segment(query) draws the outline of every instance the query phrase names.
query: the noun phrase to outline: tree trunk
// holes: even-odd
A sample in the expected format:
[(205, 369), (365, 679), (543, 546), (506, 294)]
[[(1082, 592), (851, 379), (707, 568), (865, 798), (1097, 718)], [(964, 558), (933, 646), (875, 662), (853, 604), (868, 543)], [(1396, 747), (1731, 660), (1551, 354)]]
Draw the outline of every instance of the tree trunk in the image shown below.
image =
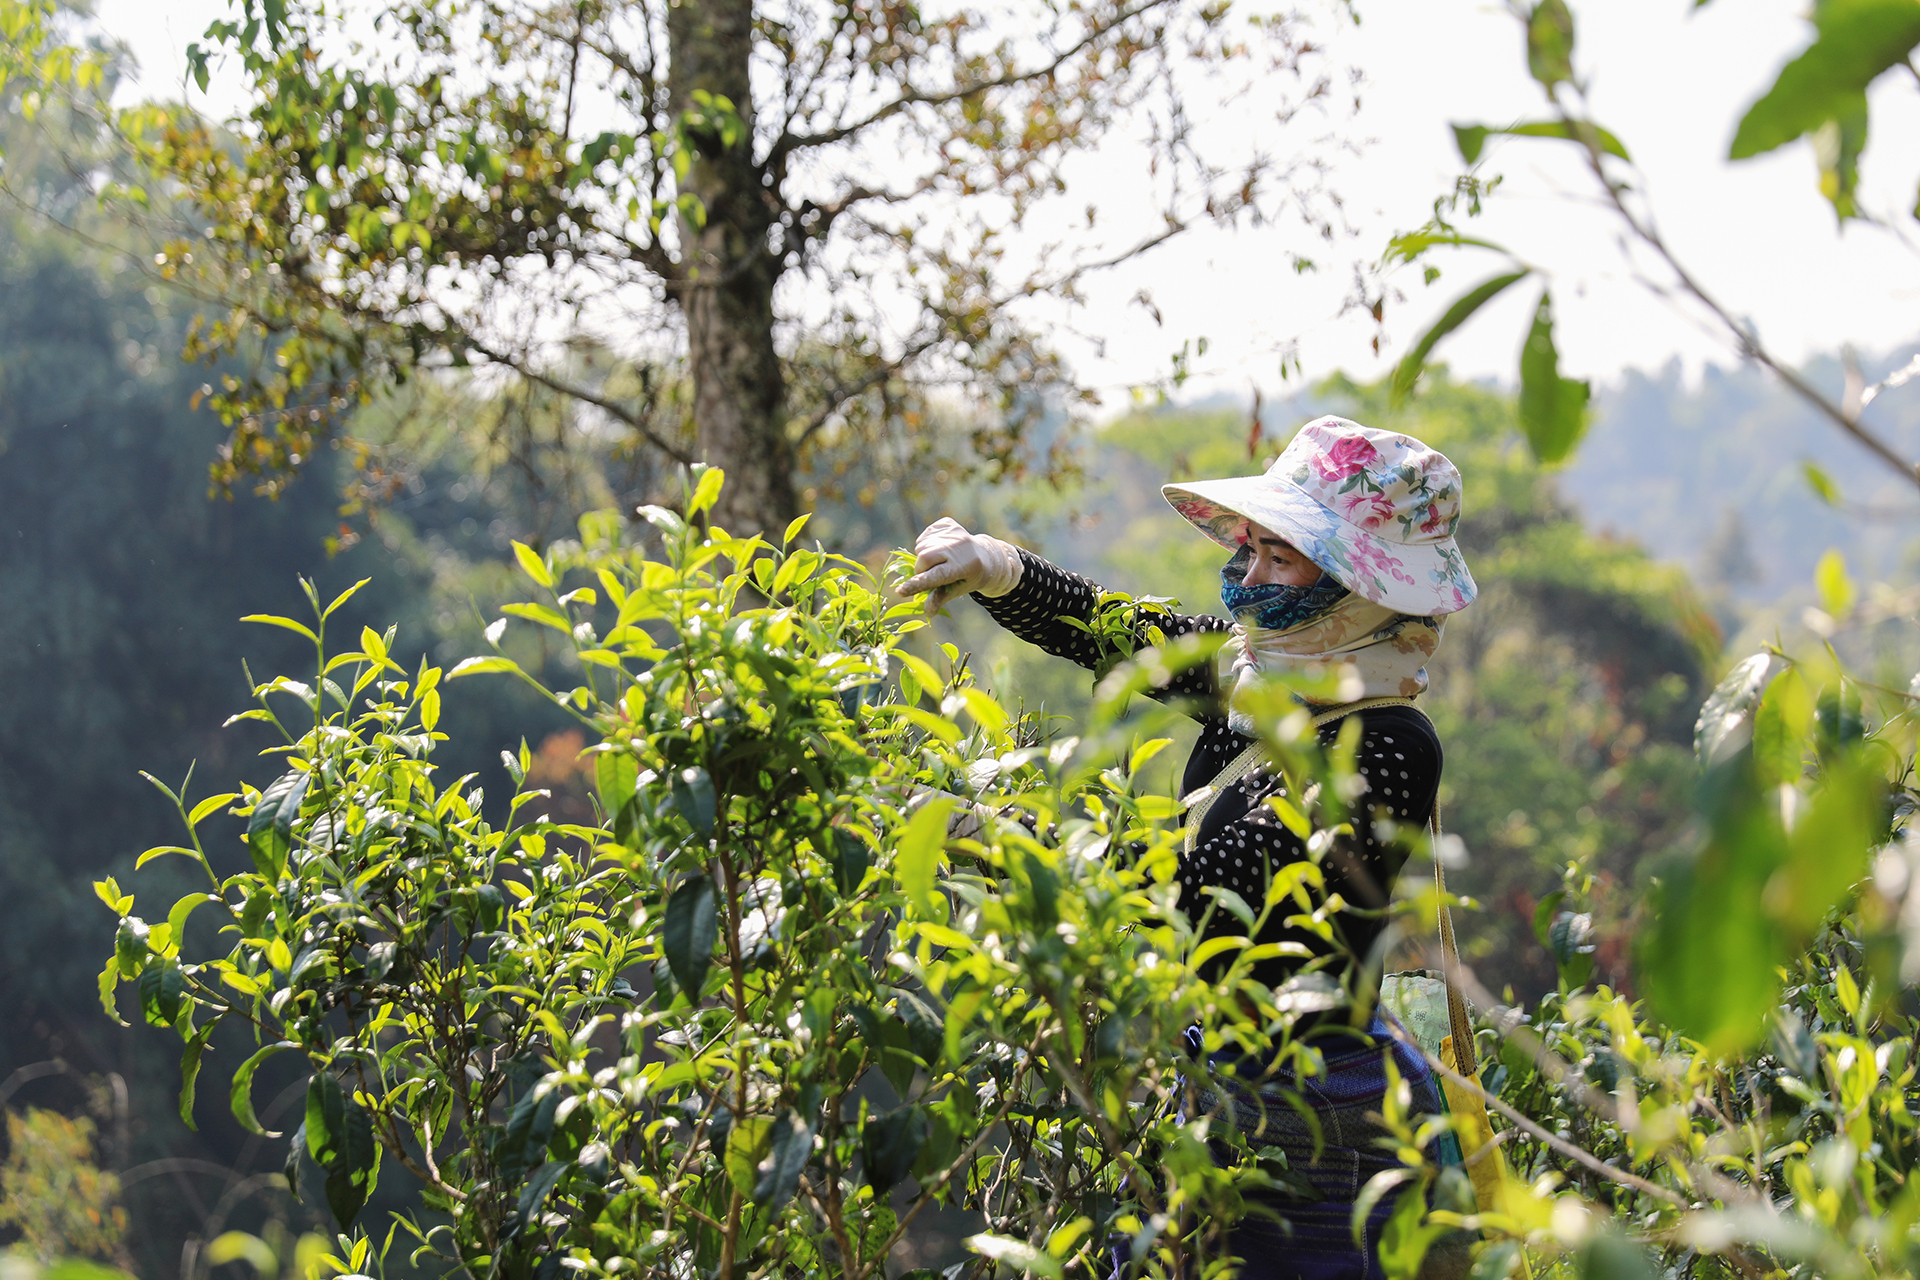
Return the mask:
[[(725, 468), (728, 481), (711, 518), (733, 534), (777, 533), (801, 510), (794, 486), (795, 453), (786, 433), (784, 377), (773, 341), (773, 290), (783, 264), (767, 247), (776, 219), (778, 192), (768, 189), (754, 160), (750, 75), (753, 0), (682, 0), (668, 8), (669, 84), (675, 112), (700, 115), (707, 123), (685, 130), (695, 155), (680, 190), (699, 199), (705, 220), (682, 213), (682, 279), (673, 286), (687, 323), (696, 450), (702, 460)], [(714, 110), (695, 100), (696, 90), (729, 100), (742, 120), (729, 146)]]

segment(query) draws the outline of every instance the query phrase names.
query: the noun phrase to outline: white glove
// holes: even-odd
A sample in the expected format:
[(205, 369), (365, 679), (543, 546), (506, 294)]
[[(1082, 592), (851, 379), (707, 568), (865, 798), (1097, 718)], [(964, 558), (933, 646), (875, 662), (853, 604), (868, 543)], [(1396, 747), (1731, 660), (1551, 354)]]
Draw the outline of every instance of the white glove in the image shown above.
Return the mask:
[(943, 517), (923, 530), (916, 542), (915, 574), (898, 585), (899, 594), (906, 596), (928, 593), (925, 611), (931, 615), (949, 599), (973, 591), (990, 598), (1006, 595), (1018, 585), (1025, 570), (1016, 547), (990, 536), (972, 534), (951, 517)]

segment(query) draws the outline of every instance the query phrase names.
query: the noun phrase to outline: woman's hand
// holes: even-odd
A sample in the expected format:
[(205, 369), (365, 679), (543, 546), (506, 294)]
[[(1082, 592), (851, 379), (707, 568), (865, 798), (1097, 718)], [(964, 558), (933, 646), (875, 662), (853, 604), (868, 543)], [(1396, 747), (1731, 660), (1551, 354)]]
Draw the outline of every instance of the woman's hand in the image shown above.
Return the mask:
[(925, 612), (931, 615), (948, 600), (971, 591), (990, 597), (1004, 596), (1020, 583), (1024, 569), (1018, 551), (1010, 544), (989, 536), (972, 534), (951, 517), (943, 517), (923, 530), (916, 542), (915, 574), (898, 585), (899, 594), (906, 596), (928, 593)]

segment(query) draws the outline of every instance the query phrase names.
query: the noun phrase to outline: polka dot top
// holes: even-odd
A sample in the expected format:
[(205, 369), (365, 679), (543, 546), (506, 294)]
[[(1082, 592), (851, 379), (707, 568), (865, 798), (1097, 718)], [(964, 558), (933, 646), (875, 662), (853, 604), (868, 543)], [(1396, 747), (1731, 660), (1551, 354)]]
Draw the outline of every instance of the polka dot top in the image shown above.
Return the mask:
[[(1288, 794), (1283, 778), (1263, 767), (1251, 771), (1213, 801), (1180, 868), (1184, 903), (1197, 912), (1208, 900), (1198, 891), (1213, 884), (1233, 890), (1258, 911), (1271, 870), (1308, 857), (1304, 843), (1284, 827), (1265, 799)], [(1405, 851), (1376, 839), (1375, 823), (1360, 821), (1355, 839), (1335, 846), (1323, 858), (1328, 893), (1337, 893), (1359, 911), (1335, 913), (1333, 943), (1306, 929), (1288, 926), (1277, 909), (1257, 943), (1295, 942), (1314, 955), (1338, 955), (1376, 976), (1383, 957), (1375, 954), (1386, 922), (1372, 910), (1387, 906)], [(1442, 747), (1425, 717), (1409, 707), (1382, 707), (1361, 711), (1363, 731), (1356, 764), (1367, 789), (1360, 805), (1397, 824), (1423, 826), (1432, 810), (1442, 765)], [(1061, 619), (1090, 621), (1102, 587), (1022, 550), (1024, 574), (1018, 587), (1000, 598), (975, 597), (997, 622), (1029, 643), (1091, 669), (1099, 656), (1093, 637)], [(1205, 786), (1253, 742), (1228, 727), (1213, 664), (1199, 664), (1150, 695), (1190, 712), (1203, 727), (1182, 776), (1182, 795)], [(1168, 638), (1229, 629), (1228, 621), (1212, 615), (1176, 615), (1155, 619)], [(1294, 957), (1277, 957), (1255, 964), (1254, 977), (1270, 987), (1284, 981), (1301, 962)], [(1217, 910), (1206, 932), (1210, 935), (1241, 935), (1245, 927), (1228, 912)], [(1319, 729), (1322, 742), (1334, 742), (1343, 721), (1333, 720)]]

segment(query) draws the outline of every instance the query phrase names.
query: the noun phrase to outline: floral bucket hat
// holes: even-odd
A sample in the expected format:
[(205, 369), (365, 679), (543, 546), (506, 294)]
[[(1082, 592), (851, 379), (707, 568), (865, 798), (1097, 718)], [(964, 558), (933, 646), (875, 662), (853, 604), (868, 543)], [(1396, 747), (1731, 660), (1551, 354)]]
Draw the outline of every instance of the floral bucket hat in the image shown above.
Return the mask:
[(1369, 428), (1343, 418), (1327, 417), (1305, 424), (1264, 474), (1162, 486), (1164, 496), (1180, 514), (1222, 546), (1235, 551), (1247, 541), (1249, 520), (1278, 533), (1355, 594), (1406, 615), (1425, 617), (1458, 613), (1474, 600), (1478, 591), (1453, 536), (1461, 513), (1461, 477), (1449, 458), (1405, 434)]

